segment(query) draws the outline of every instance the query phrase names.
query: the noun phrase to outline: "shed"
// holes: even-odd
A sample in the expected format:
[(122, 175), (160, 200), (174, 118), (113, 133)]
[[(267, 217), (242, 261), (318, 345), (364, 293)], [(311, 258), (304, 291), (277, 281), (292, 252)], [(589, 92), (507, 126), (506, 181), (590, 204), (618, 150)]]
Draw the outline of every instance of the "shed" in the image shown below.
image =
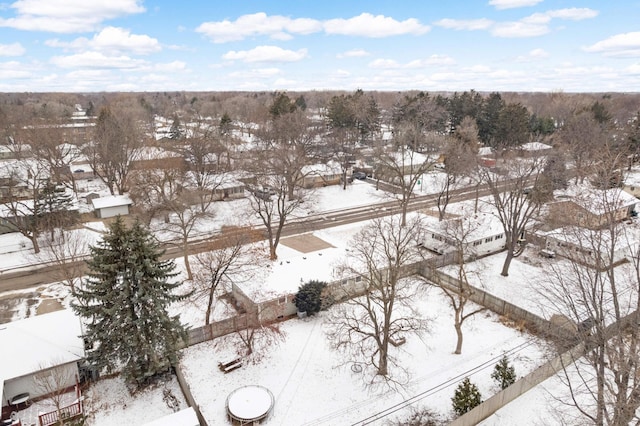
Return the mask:
[(109, 196), (97, 198), (91, 200), (97, 217), (102, 219), (121, 215), (128, 215), (132, 201), (127, 195), (118, 195), (114, 196)]
[(79, 379), (79, 362), (84, 359), (84, 347), (80, 320), (72, 311), (67, 309), (0, 325), (0, 339), (3, 343), (3, 348), (0, 352), (0, 379), (2, 383), (2, 407), (7, 406), (16, 395), (27, 395), (27, 399), (33, 399), (53, 391), (50, 386), (40, 386), (36, 380), (38, 375), (49, 374), (56, 377), (53, 381), (60, 390), (75, 385)]

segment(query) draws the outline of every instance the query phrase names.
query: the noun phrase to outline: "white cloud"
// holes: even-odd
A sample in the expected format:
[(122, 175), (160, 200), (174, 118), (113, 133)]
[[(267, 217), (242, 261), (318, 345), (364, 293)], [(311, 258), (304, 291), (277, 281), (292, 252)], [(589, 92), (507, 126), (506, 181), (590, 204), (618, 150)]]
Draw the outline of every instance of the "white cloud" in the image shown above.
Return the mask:
[(446, 18), (438, 21), (434, 22), (434, 25), (450, 29), (459, 30), (483, 30), (487, 29), (493, 25), (493, 21), (484, 18), (471, 20), (459, 20)]
[(548, 52), (547, 52), (543, 49), (539, 48), (531, 50), (527, 55), (518, 56), (516, 59), (516, 62), (529, 62), (545, 58), (549, 56)]
[(244, 15), (233, 21), (226, 20), (214, 22), (204, 22), (196, 28), (196, 32), (202, 33), (211, 39), (215, 43), (223, 43), (231, 41), (239, 41), (251, 36), (264, 35), (269, 36), (272, 38), (282, 40), (291, 38), (291, 34), (308, 34), (319, 31), (323, 28), (321, 22), (314, 19), (304, 18), (293, 19), (283, 16), (277, 15), (269, 16), (262, 12)]
[(129, 30), (115, 27), (106, 27), (90, 39), (82, 37), (69, 42), (65, 42), (54, 39), (45, 41), (46, 46), (78, 50), (86, 50), (86, 49), (103, 52), (110, 54), (115, 54), (123, 52), (129, 52), (142, 55), (160, 51), (162, 48), (158, 40), (147, 35), (131, 34)]
[(595, 17), (600, 13), (597, 11), (592, 9), (586, 8), (568, 8), (564, 9), (552, 10), (546, 12), (547, 15), (553, 18), (556, 18), (568, 20), (579, 20), (590, 19)]
[(598, 15), (597, 11), (586, 8), (577, 9), (576, 7), (571, 9), (564, 9), (552, 10), (542, 13), (535, 13), (517, 21), (497, 23), (490, 30), (493, 36), (509, 38), (541, 36), (550, 32), (549, 24), (552, 19), (577, 20), (589, 19)]
[(33, 31), (42, 31), (64, 33), (82, 32), (95, 30), (103, 21), (126, 15), (144, 12), (145, 8), (141, 5), (143, 0), (17, 0), (8, 7), (15, 10), (15, 16), (8, 18), (0, 18), (0, 27), (9, 27), (22, 30)]
[(250, 79), (254, 79), (256, 78), (261, 79), (270, 78), (276, 75), (281, 74), (281, 70), (277, 68), (260, 68), (256, 69), (246, 70), (232, 72), (228, 74), (231, 78)]
[(196, 31), (207, 36), (215, 43), (224, 43), (232, 41), (239, 41), (252, 36), (267, 36), (273, 39), (282, 40), (289, 40), (296, 34), (304, 35), (324, 31), (328, 34), (347, 35), (377, 38), (408, 34), (419, 35), (429, 31), (431, 27), (423, 25), (416, 19), (412, 18), (401, 21), (382, 15), (374, 15), (366, 13), (347, 19), (339, 18), (324, 21), (308, 18), (301, 18), (293, 19), (279, 15), (270, 16), (263, 12), (241, 16), (234, 21), (229, 20), (205, 22), (197, 27)]
[(223, 59), (230, 60), (240, 60), (246, 62), (292, 62), (299, 61), (306, 57), (307, 57), (307, 49), (300, 49), (296, 51), (288, 50), (275, 46), (257, 46), (256, 48), (245, 51), (229, 51), (223, 55)]
[(618, 34), (584, 48), (585, 51), (590, 52), (601, 53), (605, 56), (616, 57), (640, 57), (640, 32), (630, 32), (628, 33)]
[(428, 66), (439, 65), (437, 66), (454, 64), (455, 62), (452, 58), (446, 55), (437, 55), (435, 54), (426, 59), (417, 59), (403, 64), (391, 59), (377, 59), (369, 63), (369, 67), (375, 69), (391, 70), (398, 69), (409, 69), (424, 68)]
[(106, 68), (129, 69), (134, 69), (146, 65), (146, 61), (131, 58), (125, 55), (115, 56), (107, 56), (100, 52), (89, 51), (73, 55), (65, 56), (55, 56), (51, 58), (51, 63), (63, 68)]
[(491, 34), (497, 37), (512, 38), (518, 38), (531, 37), (543, 35), (549, 32), (549, 27), (545, 24), (539, 24), (520, 21), (508, 22), (496, 24), (491, 30)]
[(187, 70), (187, 65), (185, 62), (176, 60), (168, 63), (158, 63), (153, 66), (156, 71), (167, 72), (172, 72), (183, 71)]
[(416, 35), (424, 34), (430, 30), (429, 26), (422, 25), (417, 19), (412, 18), (402, 21), (398, 21), (392, 18), (381, 15), (374, 15), (367, 13), (362, 13), (361, 15), (347, 19), (338, 18), (325, 21), (323, 25), (326, 33), (331, 34), (357, 36), (377, 38), (409, 34)]
[(493, 6), (497, 9), (506, 9), (523, 7), (532, 6), (538, 4), (544, 0), (489, 0), (489, 4)]
[(455, 60), (447, 55), (439, 55), (436, 54), (432, 55), (424, 61), (425, 64), (430, 65), (451, 65), (455, 63)]
[(400, 68), (401, 66), (397, 61), (389, 59), (377, 59), (369, 63), (369, 67), (371, 68), (378, 69), (391, 69)]
[(0, 56), (20, 56), (25, 53), (25, 49), (20, 43), (16, 42), (11, 44), (0, 44)]
[(371, 54), (365, 50), (361, 49), (354, 49), (340, 53), (336, 55), (338, 58), (351, 57), (363, 57), (368, 56)]

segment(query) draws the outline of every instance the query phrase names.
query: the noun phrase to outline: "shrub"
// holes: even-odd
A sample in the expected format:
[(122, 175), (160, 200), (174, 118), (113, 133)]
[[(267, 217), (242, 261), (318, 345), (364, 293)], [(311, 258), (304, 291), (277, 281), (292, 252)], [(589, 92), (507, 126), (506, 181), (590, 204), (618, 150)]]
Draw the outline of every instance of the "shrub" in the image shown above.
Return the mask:
[(456, 415), (460, 416), (471, 410), (482, 402), (481, 395), (476, 385), (470, 382), (469, 378), (467, 377), (459, 384), (455, 391), (454, 396), (452, 399), (453, 409)]
[(323, 302), (322, 293), (323, 289), (327, 286), (326, 282), (315, 280), (311, 280), (300, 286), (298, 292), (294, 298), (294, 302), (299, 312), (306, 312), (308, 316), (313, 315), (321, 310)]
[(514, 367), (509, 364), (508, 358), (505, 354), (501, 359), (495, 366), (491, 376), (492, 379), (497, 382), (501, 389), (505, 389), (516, 381), (516, 376)]

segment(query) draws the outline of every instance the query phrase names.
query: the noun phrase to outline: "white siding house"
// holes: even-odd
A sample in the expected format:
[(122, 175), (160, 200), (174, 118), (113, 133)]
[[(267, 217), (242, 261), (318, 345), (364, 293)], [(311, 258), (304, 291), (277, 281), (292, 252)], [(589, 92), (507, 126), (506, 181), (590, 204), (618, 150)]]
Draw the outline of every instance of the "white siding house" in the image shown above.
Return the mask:
[(130, 207), (132, 203), (131, 199), (125, 195), (119, 195), (115, 196), (109, 196), (96, 198), (91, 200), (97, 217), (102, 219), (121, 215), (128, 215)]
[(465, 256), (482, 256), (498, 252), (505, 248), (506, 241), (502, 224), (494, 215), (478, 213), (468, 217), (459, 218), (433, 223), (428, 223), (423, 241), (422, 246), (432, 251), (442, 254), (456, 250), (456, 244), (461, 243)]
[(0, 379), (2, 383), (2, 407), (7, 406), (16, 395), (28, 393), (30, 400), (44, 395), (48, 392), (36, 380), (37, 375), (55, 375), (53, 382), (61, 389), (73, 386), (79, 378), (78, 362), (85, 358), (80, 319), (70, 310), (62, 310), (0, 325), (0, 339), (2, 346), (0, 353)]

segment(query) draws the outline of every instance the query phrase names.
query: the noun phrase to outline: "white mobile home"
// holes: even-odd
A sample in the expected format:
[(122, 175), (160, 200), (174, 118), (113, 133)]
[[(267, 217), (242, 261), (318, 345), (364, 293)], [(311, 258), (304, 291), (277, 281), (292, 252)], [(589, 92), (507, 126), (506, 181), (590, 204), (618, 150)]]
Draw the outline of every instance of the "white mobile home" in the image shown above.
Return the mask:
[(466, 256), (482, 256), (498, 252), (504, 249), (506, 241), (502, 224), (494, 215), (479, 213), (470, 216), (433, 223), (428, 223), (422, 243), (423, 247), (440, 254), (456, 251), (461, 248)]

